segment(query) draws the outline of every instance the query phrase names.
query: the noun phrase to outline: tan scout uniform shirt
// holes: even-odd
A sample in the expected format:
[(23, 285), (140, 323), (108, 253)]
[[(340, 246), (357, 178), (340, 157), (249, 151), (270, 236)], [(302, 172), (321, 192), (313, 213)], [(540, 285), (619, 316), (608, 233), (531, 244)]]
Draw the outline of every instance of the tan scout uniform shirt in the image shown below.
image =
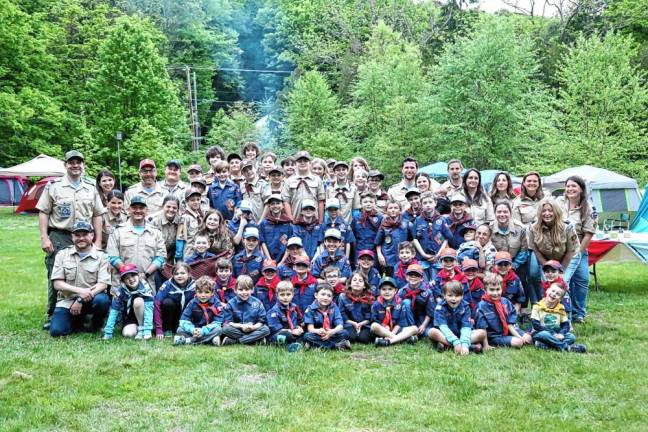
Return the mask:
[(148, 214), (154, 214), (161, 210), (163, 206), (162, 202), (166, 192), (156, 183), (153, 190), (147, 193), (141, 183), (132, 186), (125, 192), (125, 199), (124, 208), (128, 209), (130, 207), (130, 203), (133, 197), (137, 195), (144, 197), (145, 201), (146, 201)]
[(257, 223), (260, 219), (264, 209), (262, 194), (266, 185), (265, 181), (257, 177), (256, 177), (252, 183), (242, 182), (240, 186), (242, 196), (242, 200), (249, 200), (253, 218)]
[[(90, 252), (82, 259), (74, 246), (69, 246), (59, 252), (56, 256), (51, 276), (51, 281), (61, 280), (73, 286), (81, 288), (90, 288), (98, 283), (111, 284), (111, 278), (108, 269), (109, 264), (106, 254), (99, 251), (93, 246)], [(75, 294), (67, 291), (57, 290), (57, 300), (56, 307), (70, 308), (74, 301)]]
[(450, 181), (451, 180), (447, 180), (440, 186), (447, 190), (447, 196), (450, 197), (453, 195), (458, 194), (462, 194), (463, 192), (463, 187), (462, 180), (460, 180), (458, 186), (453, 185)]
[(408, 202), (405, 196), (408, 191), (416, 188), (415, 183), (408, 187), (405, 183), (403, 179), (402, 181), (390, 187), (387, 192), (390, 198), (400, 203), (403, 210), (409, 208)]
[[(487, 195), (483, 195), (481, 200), (481, 204), (477, 204), (476, 202), (471, 202), (469, 210), (472, 216), (474, 221), (477, 226), (487, 223), (488, 224), (494, 221), (495, 217), (494, 214), (493, 205), (490, 199)], [(469, 197), (467, 201), (472, 201)]]
[(79, 188), (75, 188), (70, 182), (66, 175), (61, 178), (50, 182), (45, 188), (36, 206), (38, 210), (49, 215), (48, 223), (48, 227), (61, 230), (71, 231), (73, 224), (78, 221), (83, 220), (92, 223), (92, 217), (100, 216), (106, 211), (101, 201), (101, 199), (93, 183), (85, 179), (81, 179)]
[(147, 218), (147, 222), (153, 227), (161, 231), (164, 240), (166, 251), (166, 261), (169, 263), (174, 263), (175, 248), (179, 223), (181, 218), (177, 215), (173, 220), (169, 221), (164, 214), (164, 210), (157, 213)]
[(581, 209), (580, 207), (569, 209), (569, 201), (566, 197), (562, 196), (557, 198), (557, 202), (563, 210), (563, 216), (565, 221), (569, 221), (574, 227), (580, 241), (585, 233), (589, 233), (594, 234), (596, 231), (596, 226), (597, 222), (591, 206), (585, 216), (584, 220), (581, 219)]
[(185, 192), (188, 186), (184, 182), (180, 181), (175, 185), (172, 186), (165, 184), (164, 180), (157, 183), (162, 190), (163, 196), (164, 197), (168, 195), (172, 195), (178, 198), (183, 203), (185, 196)]
[(326, 195), (322, 179), (311, 173), (303, 177), (297, 173), (284, 182), (284, 187), (282, 193), (283, 200), (291, 205), (293, 219), (296, 219), (301, 213), (301, 207), (303, 200), (308, 198), (313, 199), (316, 203), (316, 213), (319, 217), (319, 211), (318, 202), (326, 200)]
[(566, 226), (566, 240), (555, 245), (551, 243), (550, 237), (548, 234), (548, 230), (543, 233), (543, 241), (539, 244), (536, 243), (535, 237), (532, 229), (529, 227), (528, 234), (528, 241), (529, 249), (537, 251), (547, 260), (556, 260), (560, 262), (564, 256), (568, 249), (577, 252), (579, 247), (578, 239), (573, 225), (569, 223)]
[(113, 216), (111, 212), (107, 210), (107, 212), (103, 214), (102, 229), (102, 249), (106, 249), (109, 237), (113, 233), (115, 228), (119, 225), (124, 224), (128, 219), (128, 215), (124, 212), (122, 212), (116, 216)]
[[(517, 197), (513, 200), (512, 207), (512, 217), (516, 220), (520, 222), (524, 225), (528, 225), (535, 222), (538, 206), (543, 199), (536, 200), (532, 200), (527, 198), (523, 199), (521, 197)], [(547, 193), (544, 193), (544, 197), (551, 196)]]
[(176, 239), (185, 241), (184, 252), (184, 257), (185, 259), (192, 255), (194, 240), (200, 226), (204, 220), (204, 216), (187, 209), (181, 217), (177, 232)]
[(492, 233), (491, 240), (497, 251), (505, 251), (510, 253), (513, 258), (520, 252), (528, 249), (528, 243), (527, 230), (525, 226), (514, 220), (511, 221), (506, 229), (501, 229), (496, 221), (491, 224)]
[[(119, 256), (123, 263), (132, 263), (137, 265), (140, 272), (145, 272), (151, 264), (155, 256), (166, 257), (166, 250), (164, 240), (161, 231), (147, 224), (142, 234), (138, 234), (130, 222), (128, 222), (124, 225), (118, 226), (110, 237), (108, 243), (106, 253), (110, 256)], [(113, 287), (119, 287), (119, 276), (117, 271), (113, 271)], [(151, 286), (155, 286), (153, 277), (150, 277), (148, 281)]]
[(337, 198), (340, 202), (340, 208), (339, 213), (346, 223), (351, 223), (352, 213), (354, 202), (356, 187), (352, 184), (348, 183), (344, 185), (339, 185), (335, 181), (326, 191), (326, 198)]

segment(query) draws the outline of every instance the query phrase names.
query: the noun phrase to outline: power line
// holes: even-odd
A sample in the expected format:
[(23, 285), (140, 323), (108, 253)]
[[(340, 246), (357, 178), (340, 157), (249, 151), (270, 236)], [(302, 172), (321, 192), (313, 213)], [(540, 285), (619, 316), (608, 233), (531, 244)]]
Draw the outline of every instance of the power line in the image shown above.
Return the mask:
[[(229, 72), (244, 72), (266, 74), (292, 74), (293, 71), (283, 70), (254, 69), (232, 68), (224, 68), (204, 66), (194, 66), (190, 69), (197, 70), (224, 71)], [(183, 65), (169, 65), (166, 69), (182, 70), (186, 67)]]

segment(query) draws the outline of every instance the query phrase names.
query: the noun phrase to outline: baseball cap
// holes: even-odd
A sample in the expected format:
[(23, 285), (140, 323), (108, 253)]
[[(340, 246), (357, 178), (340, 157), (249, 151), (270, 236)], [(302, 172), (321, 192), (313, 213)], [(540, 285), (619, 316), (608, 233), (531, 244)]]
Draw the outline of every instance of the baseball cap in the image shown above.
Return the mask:
[(268, 173), (268, 175), (270, 175), (274, 173), (278, 173), (283, 175), (284, 173), (284, 171), (280, 168), (276, 166), (275, 165)]
[(463, 235), (464, 232), (468, 230), (477, 230), (477, 226), (473, 221), (462, 224), (457, 229), (458, 234)]
[(191, 196), (195, 195), (202, 196), (201, 192), (195, 188), (191, 187), (185, 191), (185, 200), (188, 200)]
[(271, 259), (265, 259), (263, 262), (262, 272), (264, 272), (267, 270), (277, 270), (277, 262)]
[(545, 267), (549, 267), (559, 271), (561, 272), (563, 271), (563, 267), (562, 266), (558, 261), (554, 260), (548, 260), (550, 261), (546, 261), (542, 267), (543, 270)]
[(167, 161), (166, 166), (175, 166), (179, 169), (181, 169), (181, 164), (178, 160), (175, 159)]
[(133, 197), (130, 202), (130, 206), (137, 205), (147, 206), (147, 204), (145, 198), (139, 195), (137, 195)]
[(66, 162), (73, 158), (77, 158), (82, 160), (83, 161), (85, 160), (84, 157), (81, 152), (80, 152), (76, 150), (71, 150), (65, 153), (65, 162)]
[(451, 258), (456, 259), (457, 257), (457, 253), (455, 249), (451, 248), (443, 248), (439, 253), (439, 259), (442, 260), (445, 258)]
[(413, 188), (415, 189), (408, 190), (405, 195), (405, 198), (408, 198), (413, 195), (421, 195), (421, 193), (419, 189), (417, 188)]
[(417, 274), (421, 276), (424, 274), (422, 266), (419, 264), (411, 264), (407, 267), (406, 274), (414, 273)]
[(87, 221), (83, 220), (82, 220), (75, 222), (72, 228), (71, 232), (74, 233), (80, 231), (94, 232), (93, 226)]
[(330, 228), (325, 231), (324, 239), (325, 238), (334, 238), (340, 240), (342, 240), (341, 232), (337, 229), (333, 228)]
[(202, 178), (198, 178), (200, 179), (196, 179), (190, 182), (192, 187), (195, 185), (199, 184), (206, 188), (207, 184), (205, 180)]
[(239, 206), (240, 210), (243, 211), (252, 211), (251, 202), (248, 200), (242, 200)]
[(228, 155), (226, 160), (229, 162), (234, 159), (238, 159), (241, 160), (243, 159), (239, 153), (233, 152)]
[(456, 202), (461, 202), (465, 204), (467, 203), (467, 201), (464, 195), (460, 194), (456, 194), (450, 197), (450, 201), (451, 203)]
[(137, 265), (132, 263), (126, 263), (128, 264), (124, 264), (119, 268), (120, 278), (122, 278), (129, 274), (137, 274), (139, 273)]
[(316, 209), (316, 205), (314, 200), (309, 198), (305, 198), (307, 199), (303, 199), (302, 204), (302, 209), (309, 207)]
[(277, 200), (283, 202), (283, 199), (281, 195), (279, 194), (271, 194), (271, 195), (267, 197), (264, 203), (264, 204), (268, 204), (269, 202), (273, 200)]
[(476, 260), (472, 259), (464, 259), (463, 263), (462, 264), (462, 271), (465, 271), (469, 269), (477, 269), (479, 268), (478, 263)]
[(304, 158), (309, 160), (310, 161), (312, 159), (310, 153), (307, 151), (299, 151), (294, 155), (294, 159), (297, 161)]
[(337, 167), (342, 166), (347, 168), (347, 169), (349, 168), (349, 164), (345, 161), (336, 161), (333, 167), (334, 171)]
[(395, 288), (397, 288), (397, 285), (395, 280), (391, 277), (385, 277), (381, 279), (379, 283), (378, 288), (380, 288), (384, 285), (390, 285), (394, 287)]
[(509, 252), (504, 251), (500, 251), (495, 254), (495, 259), (494, 257), (495, 263), (496, 265), (502, 263), (512, 263), (512, 258)]
[(368, 178), (377, 177), (381, 180), (385, 180), (385, 176), (379, 171), (374, 169), (369, 171), (367, 176)]
[(375, 259), (375, 254), (372, 250), (366, 249), (365, 249), (358, 252), (358, 258), (360, 258), (364, 256), (368, 256), (372, 258), (373, 259)]
[(254, 162), (250, 160), (243, 160), (241, 166), (241, 170), (243, 170), (247, 168), (254, 168)]
[(155, 169), (156, 167), (156, 165), (154, 161), (150, 159), (142, 159), (139, 164), (139, 168), (140, 170), (147, 166)]
[(288, 239), (286, 246), (286, 247), (290, 247), (291, 246), (296, 245), (300, 247), (303, 247), (303, 243), (301, 238), (296, 236)]
[(295, 265), (299, 264), (303, 264), (310, 265), (310, 260), (308, 256), (304, 255), (300, 255), (295, 258)]
[(202, 166), (199, 164), (193, 164), (188, 167), (188, 172), (195, 171), (202, 173), (203, 171)]
[(338, 198), (330, 198), (326, 200), (325, 205), (325, 209), (333, 208), (338, 209), (340, 209), (340, 202)]
[(281, 167), (284, 167), (285, 164), (290, 163), (295, 163), (295, 161), (294, 157), (290, 156), (286, 156), (280, 163)]
[(245, 239), (247, 239), (253, 237), (257, 239), (259, 239), (259, 231), (257, 227), (248, 227), (244, 230), (243, 237)]

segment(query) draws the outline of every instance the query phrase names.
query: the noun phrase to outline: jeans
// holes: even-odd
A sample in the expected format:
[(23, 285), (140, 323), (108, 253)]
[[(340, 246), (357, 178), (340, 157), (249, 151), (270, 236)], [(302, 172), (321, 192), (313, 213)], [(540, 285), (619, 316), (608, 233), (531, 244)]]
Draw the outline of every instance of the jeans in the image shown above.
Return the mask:
[(540, 283), (543, 277), (542, 270), (534, 253), (531, 253), (526, 265), (528, 265), (527, 278), (528, 283), (525, 287), (526, 294), (530, 305), (533, 305), (543, 298), (542, 293), (541, 285)]
[(51, 279), (51, 275), (57, 253), (61, 250), (71, 245), (72, 245), (71, 234), (58, 230), (48, 230), (48, 235), (54, 247), (54, 251), (50, 254), (45, 254), (45, 263), (47, 272), (48, 294), (47, 314), (51, 317), (53, 315), (57, 301), (57, 292), (54, 288)]
[(307, 332), (304, 336), (304, 340), (309, 343), (314, 347), (318, 348), (331, 349), (335, 349), (337, 344), (342, 342), (346, 339), (348, 339), (348, 335), (346, 331), (342, 330), (341, 332), (337, 333), (326, 340), (322, 340), (321, 336), (315, 333)]
[(534, 334), (533, 337), (534, 342), (539, 342), (547, 346), (548, 348), (563, 351), (561, 350), (566, 350), (569, 346), (573, 345), (576, 339), (573, 333), (568, 333), (564, 335), (564, 339), (560, 340), (556, 337), (556, 333), (546, 330)]
[(237, 340), (240, 344), (252, 344), (261, 340), (270, 335), (270, 330), (268, 326), (264, 325), (257, 329), (249, 333), (246, 333), (237, 328), (233, 327), (230, 325), (225, 325), (222, 330), (222, 335), (231, 339)]
[(85, 316), (91, 314), (92, 316), (92, 331), (97, 331), (101, 328), (108, 313), (111, 301), (108, 295), (104, 292), (96, 295), (92, 301), (84, 303), (81, 314), (73, 316), (68, 308), (60, 307), (55, 308), (51, 319), (50, 334), (54, 337), (64, 336), (69, 334), (76, 330), (82, 330)]
[(572, 313), (574, 317), (583, 318), (586, 316), (587, 300), (589, 289), (589, 280), (590, 276), (589, 272), (588, 255), (588, 251), (573, 257), (564, 273), (564, 280), (569, 286), (572, 305)]

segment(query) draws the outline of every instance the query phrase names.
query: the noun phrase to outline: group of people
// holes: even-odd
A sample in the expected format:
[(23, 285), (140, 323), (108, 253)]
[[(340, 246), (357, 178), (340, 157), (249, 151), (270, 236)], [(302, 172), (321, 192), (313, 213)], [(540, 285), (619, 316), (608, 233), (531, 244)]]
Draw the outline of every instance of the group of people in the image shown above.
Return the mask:
[(589, 279), (587, 248), (596, 226), (596, 214), (589, 202), (584, 180), (576, 176), (567, 179), (564, 196), (555, 199), (543, 189), (539, 173), (526, 173), (518, 191), (507, 172), (498, 173), (489, 192), (484, 189), (478, 169), (465, 170), (459, 159), (448, 162), (448, 180), (441, 184), (420, 171), (416, 158), (406, 157), (401, 164), (402, 179), (385, 191), (383, 174), (358, 156), (349, 162), (314, 158), (304, 150), (279, 161), (273, 152), (262, 153), (256, 142), (245, 142), (240, 153), (225, 154), (217, 145), (206, 152), (207, 171), (198, 163), (187, 167), (187, 183), (181, 180), (182, 166), (176, 159), (166, 162), (163, 179), (158, 181), (156, 161), (145, 159), (139, 163), (140, 182), (123, 192), (115, 188), (115, 177), (108, 169), (99, 172), (94, 183), (86, 178), (84, 155), (74, 150), (65, 154), (66, 175), (48, 184), (38, 203), (40, 232), (48, 274), (48, 320), (44, 327), (57, 337), (79, 330), (103, 331), (103, 339), (111, 339), (118, 325), (123, 336), (144, 339), (173, 337), (173, 344), (241, 344), (276, 343), (294, 351), (303, 347), (348, 350), (353, 343), (374, 343), (377, 347), (429, 338), (438, 350), (451, 349), (462, 355), (501, 346), (521, 347), (533, 343), (537, 348), (584, 352), (586, 347), (575, 343), (574, 326), (586, 318)]

